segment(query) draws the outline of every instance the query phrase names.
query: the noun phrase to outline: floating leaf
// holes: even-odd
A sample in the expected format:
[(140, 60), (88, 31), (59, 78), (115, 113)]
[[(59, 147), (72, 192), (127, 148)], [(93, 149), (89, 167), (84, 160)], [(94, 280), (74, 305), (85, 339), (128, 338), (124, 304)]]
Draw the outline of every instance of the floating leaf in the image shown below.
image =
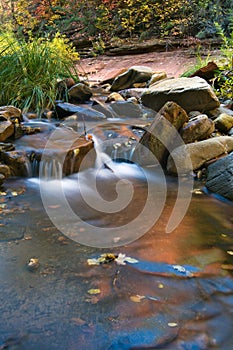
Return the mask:
[(101, 290), (99, 289), (90, 289), (89, 288), (88, 293), (92, 295), (99, 294), (101, 293)]
[(177, 323), (173, 322), (169, 322), (168, 325), (170, 327), (176, 327), (179, 325)]
[(11, 194), (13, 196), (18, 196), (18, 193), (16, 191), (12, 191)]
[(133, 295), (129, 297), (131, 298), (130, 299), (132, 302), (139, 303), (144, 299), (147, 298), (145, 296), (137, 295)]
[(114, 260), (116, 261), (118, 265), (126, 265), (126, 262), (131, 263), (136, 263), (139, 261), (135, 259), (130, 257), (127, 257), (125, 254), (119, 253), (118, 257)]
[(228, 253), (226, 254), (233, 255), (233, 251), (230, 250), (226, 252)]

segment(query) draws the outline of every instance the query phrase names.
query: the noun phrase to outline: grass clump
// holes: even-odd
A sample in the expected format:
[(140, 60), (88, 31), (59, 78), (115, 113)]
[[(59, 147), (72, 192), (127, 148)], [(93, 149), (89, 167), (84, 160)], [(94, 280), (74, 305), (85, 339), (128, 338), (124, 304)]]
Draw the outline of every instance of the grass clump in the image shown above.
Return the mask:
[(39, 117), (44, 109), (50, 108), (54, 105), (54, 101), (59, 98), (57, 86), (57, 82), (62, 79), (69, 77), (73, 77), (75, 81), (78, 81), (78, 73), (76, 69), (76, 63), (78, 59), (78, 55), (63, 36), (56, 34), (52, 39), (46, 38), (31, 38), (28, 40), (22, 39), (18, 39), (11, 33), (0, 33), (0, 105), (13, 105), (21, 109), (25, 112), (30, 111), (35, 111)]

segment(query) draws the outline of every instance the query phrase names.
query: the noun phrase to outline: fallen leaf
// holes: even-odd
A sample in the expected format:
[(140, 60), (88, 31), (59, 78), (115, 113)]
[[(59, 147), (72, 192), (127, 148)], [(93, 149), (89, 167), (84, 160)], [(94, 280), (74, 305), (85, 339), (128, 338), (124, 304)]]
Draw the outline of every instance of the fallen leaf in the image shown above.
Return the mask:
[(230, 250), (226, 252), (230, 255), (233, 255), (233, 251)]
[(130, 257), (127, 257), (125, 254), (119, 253), (118, 257), (114, 260), (116, 261), (118, 265), (126, 265), (126, 262), (131, 263), (136, 263), (139, 261), (135, 259)]
[(62, 207), (59, 205), (49, 205), (48, 208), (54, 209)]
[(170, 327), (176, 327), (179, 325), (177, 323), (173, 322), (169, 322), (168, 325)]
[(87, 323), (82, 319), (80, 318), (74, 318), (76, 317), (72, 318), (71, 317), (71, 321), (77, 325), (81, 326)]
[(101, 292), (101, 290), (99, 289), (89, 289), (87, 292), (92, 295), (100, 294)]
[(130, 300), (136, 303), (140, 303), (144, 298), (145, 300), (145, 296), (137, 295), (132, 295), (134, 296), (130, 296)]

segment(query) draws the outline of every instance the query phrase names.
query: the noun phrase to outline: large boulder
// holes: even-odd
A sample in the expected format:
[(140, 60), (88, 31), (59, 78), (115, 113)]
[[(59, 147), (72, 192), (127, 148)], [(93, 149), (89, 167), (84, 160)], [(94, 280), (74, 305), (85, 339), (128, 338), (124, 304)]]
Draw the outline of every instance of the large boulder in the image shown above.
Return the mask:
[(180, 105), (187, 112), (194, 110), (199, 110), (205, 112), (217, 108), (220, 104), (218, 99), (210, 85), (203, 79), (198, 77), (189, 78), (181, 77), (183, 78), (169, 79), (165, 80), (157, 83), (148, 88), (142, 95), (141, 99), (144, 105), (153, 109), (157, 111), (168, 101), (173, 101)]
[(169, 152), (182, 143), (182, 139), (179, 135), (178, 130), (182, 127), (184, 123), (188, 121), (188, 117), (185, 111), (178, 105), (174, 102), (167, 102), (159, 112), (154, 119), (148, 130), (144, 134), (141, 139), (139, 144), (136, 148), (134, 153), (133, 160), (141, 164), (153, 164), (155, 160), (159, 162), (162, 166), (165, 166)]
[(201, 141), (187, 144), (188, 145), (183, 145), (177, 148), (172, 151), (168, 158), (167, 165), (167, 171), (172, 174), (177, 174), (177, 168), (179, 169), (179, 173), (190, 173), (190, 160), (191, 160), (193, 171), (197, 170), (209, 161), (215, 158), (228, 153), (233, 150), (233, 137), (227, 136), (220, 136)]
[(135, 83), (142, 83), (146, 82), (150, 80), (153, 74), (153, 70), (151, 68), (143, 66), (132, 66), (125, 72), (116, 77), (113, 82), (111, 87), (111, 91), (117, 91), (129, 88), (134, 86)]
[(229, 155), (224, 157), (209, 165), (207, 169), (207, 173), (206, 186), (210, 191), (217, 193), (231, 200), (233, 200), (233, 153), (229, 154)]

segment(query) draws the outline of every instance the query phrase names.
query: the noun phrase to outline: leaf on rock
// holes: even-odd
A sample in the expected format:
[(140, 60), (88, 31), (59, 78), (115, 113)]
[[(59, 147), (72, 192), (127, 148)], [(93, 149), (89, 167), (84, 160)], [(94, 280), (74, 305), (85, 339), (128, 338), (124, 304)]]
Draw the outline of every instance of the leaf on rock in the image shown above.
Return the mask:
[(94, 295), (102, 293), (101, 292), (101, 290), (99, 289), (90, 289), (86, 292), (88, 292), (88, 294)]

